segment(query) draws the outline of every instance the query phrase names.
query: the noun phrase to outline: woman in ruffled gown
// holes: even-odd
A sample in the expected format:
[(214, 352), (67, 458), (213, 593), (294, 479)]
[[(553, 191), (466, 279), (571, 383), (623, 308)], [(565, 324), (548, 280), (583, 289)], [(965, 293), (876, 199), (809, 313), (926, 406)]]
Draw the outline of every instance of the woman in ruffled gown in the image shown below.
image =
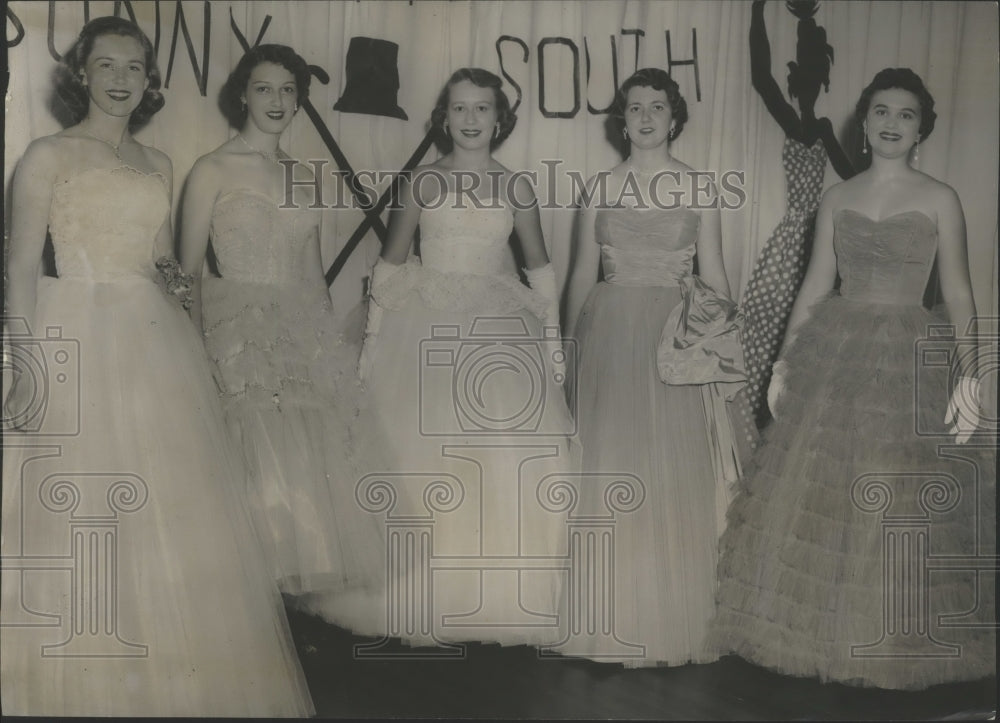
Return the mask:
[(310, 73), (306, 62), (286, 45), (257, 45), (243, 57), (221, 90), (221, 106), (239, 134), (196, 162), (185, 185), (180, 258), (186, 271), (200, 277), (210, 238), (220, 275), (196, 284), (192, 316), (205, 333), (205, 346), (216, 365), (227, 423), (249, 471), (247, 494), (269, 568), (283, 593), (296, 597), (293, 602), (355, 631), (375, 634), (384, 627), (380, 593), (385, 578), (380, 520), (357, 505), (354, 489), (359, 479), (355, 455), (377, 435), (354, 425), (360, 389), (353, 371), (358, 349), (341, 342), (321, 266), (318, 211), (308, 209), (312, 199), (284, 193), (285, 169), (279, 160), (289, 158), (277, 144), (309, 90)]
[[(202, 343), (181, 306), (158, 286), (154, 259), (171, 252), (170, 222), (171, 163), (162, 153), (138, 143), (129, 132), (163, 106), (152, 45), (136, 26), (116, 17), (91, 20), (63, 59), (60, 96), (80, 122), (60, 133), (33, 141), (25, 153), (14, 180), (14, 220), (9, 267), (9, 350), (13, 359), (34, 359), (14, 381), (5, 403), (5, 421), (18, 429), (5, 430), (3, 490), (3, 624), (0, 684), (7, 715), (226, 716), (305, 716), (313, 711), (278, 592), (265, 567), (240, 492), (244, 468), (230, 444)], [(37, 278), (47, 229), (54, 245), (58, 278)]]
[[(403, 584), (432, 596), (432, 602), (389, 632), (412, 644), (435, 644), (447, 640), (480, 640), (514, 644), (558, 640), (556, 609), (560, 571), (533, 568), (529, 558), (565, 554), (563, 517), (537, 497), (545, 474), (570, 469), (568, 438), (573, 426), (560, 385), (565, 372), (558, 332), (558, 300), (555, 277), (544, 246), (533, 190), (526, 180), (494, 161), (490, 151), (507, 137), (516, 122), (496, 75), (478, 68), (464, 68), (452, 75), (439, 98), (431, 119), (447, 154), (434, 163), (415, 169), (391, 221), (388, 240), (373, 271), (366, 336), (358, 369), (371, 397), (369, 408), (386, 431), (385, 447), (393, 462), (382, 478), (395, 484), (395, 504), (386, 514), (434, 527), (432, 546), (419, 551), (454, 569), (436, 569), (429, 581), (414, 579), (426, 571), (420, 558), (399, 568)], [(508, 243), (515, 231), (527, 265), (528, 289), (517, 277)], [(419, 224), (421, 259), (406, 261)], [(543, 339), (543, 323), (553, 335)]]
[[(589, 201), (583, 203), (569, 291), (569, 324), (574, 328), (580, 356), (575, 392), (584, 470), (589, 474), (627, 473), (638, 477), (646, 499), (635, 511), (618, 516), (615, 530), (613, 591), (614, 618), (603, 622), (605, 634), (579, 638), (565, 652), (636, 667), (711, 661), (703, 646), (707, 624), (713, 612), (717, 542), (727, 502), (727, 486), (735, 480), (733, 443), (724, 403), (716, 408), (714, 384), (724, 384), (732, 394), (742, 379), (735, 311), (722, 261), (720, 219), (714, 186), (696, 200), (693, 169), (672, 156), (668, 147), (687, 121), (687, 106), (674, 81), (661, 69), (641, 69), (624, 82), (616, 97), (615, 115), (626, 145), (626, 160), (608, 173), (597, 174), (588, 184)], [(691, 343), (683, 319), (693, 324), (701, 317), (704, 344)], [(727, 484), (723, 461), (731, 468)], [(692, 276), (696, 257), (700, 276)]]
[[(951, 322), (963, 336), (974, 316), (961, 203), (952, 188), (911, 167), (909, 160), (934, 127), (933, 100), (918, 76), (903, 68), (882, 70), (862, 94), (855, 113), (873, 160), (869, 169), (827, 190), (820, 205), (812, 259), (790, 319), (790, 335), (775, 366), (768, 398), (776, 418), (767, 429), (741, 494), (733, 504), (720, 562), (719, 611), (711, 632), (712, 647), (784, 673), (857, 685), (907, 689), (995, 675), (993, 582), (961, 563), (948, 570), (947, 558), (973, 560), (995, 554), (995, 438), (973, 437), (980, 415), (976, 357), (933, 329), (943, 323), (920, 305), (935, 256)], [(837, 273), (842, 278), (839, 292), (832, 292)]]

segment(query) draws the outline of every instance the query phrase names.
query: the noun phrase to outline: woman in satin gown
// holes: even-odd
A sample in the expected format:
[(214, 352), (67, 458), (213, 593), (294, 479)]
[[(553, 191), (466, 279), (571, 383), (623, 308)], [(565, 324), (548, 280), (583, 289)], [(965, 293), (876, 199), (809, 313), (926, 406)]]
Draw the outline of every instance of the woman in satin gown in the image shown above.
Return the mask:
[[(516, 122), (496, 75), (476, 67), (456, 70), (442, 91), (431, 118), (446, 156), (414, 170), (390, 223), (389, 237), (373, 270), (366, 337), (358, 369), (370, 396), (369, 408), (386, 431), (385, 446), (392, 465), (381, 478), (394, 485), (394, 504), (386, 515), (433, 527), (432, 545), (400, 565), (400, 585), (433, 595), (419, 611), (402, 611), (391, 633), (414, 645), (454, 640), (483, 640), (506, 644), (556, 642), (559, 634), (556, 607), (561, 574), (550, 558), (565, 553), (563, 516), (539, 489), (548, 474), (570, 469), (571, 420), (560, 385), (565, 372), (559, 333), (557, 282), (544, 245), (533, 188), (493, 159), (491, 151), (507, 137)], [(526, 263), (527, 287), (517, 277), (509, 243), (515, 231)], [(443, 567), (424, 580), (432, 552)], [(419, 226), (419, 258), (406, 261)], [(532, 563), (531, 557), (549, 557), (548, 565)]]
[[(227, 438), (215, 387), (199, 336), (179, 304), (158, 285), (154, 259), (172, 253), (170, 227), (171, 163), (163, 153), (138, 143), (130, 133), (163, 106), (152, 44), (133, 23), (106, 16), (89, 22), (63, 59), (60, 96), (79, 123), (59, 133), (35, 140), (27, 149), (15, 177), (8, 296), (10, 354), (25, 363), (6, 398), (4, 437), (2, 651), (0, 670), (4, 713), (13, 715), (220, 716), (304, 716), (314, 712), (278, 594), (263, 562), (240, 493), (244, 469)], [(58, 278), (38, 278), (46, 230), (52, 235)]]
[[(384, 546), (380, 521), (357, 504), (353, 489), (360, 478), (356, 455), (380, 436), (355, 420), (360, 390), (354, 372), (358, 349), (341, 341), (321, 263), (319, 239), (320, 215), (300, 193), (284, 193), (285, 167), (278, 161), (289, 158), (278, 143), (309, 91), (310, 73), (306, 62), (288, 46), (262, 44), (245, 53), (221, 90), (221, 106), (238, 134), (196, 162), (185, 185), (180, 255), (184, 270), (201, 280), (209, 240), (220, 272), (196, 285), (192, 317), (205, 334), (205, 345), (217, 368), (227, 423), (249, 471), (247, 494), (270, 571), (291, 603), (358, 632), (377, 634), (383, 629)], [(292, 170), (301, 175), (307, 169), (297, 163)]]
[[(813, 254), (790, 318), (789, 333), (772, 378), (768, 401), (775, 415), (730, 514), (729, 527), (721, 544), (719, 611), (710, 635), (713, 647), (786, 674), (864, 686), (910, 689), (995, 675), (993, 580), (964, 565), (948, 566), (947, 559), (995, 555), (995, 435), (974, 435), (981, 413), (975, 339), (966, 334), (976, 314), (970, 284), (963, 212), (955, 190), (914, 168), (920, 147), (935, 125), (934, 101), (919, 77), (907, 68), (889, 68), (878, 73), (857, 104), (856, 120), (862, 128), (871, 168), (826, 190), (819, 208)], [(935, 258), (950, 320), (962, 341), (941, 332), (943, 321), (920, 305)]]
[[(604, 633), (581, 638), (566, 652), (634, 667), (711, 661), (704, 647), (705, 631), (713, 610), (717, 541), (727, 500), (721, 464), (725, 453), (732, 459), (732, 445), (713, 445), (708, 425), (726, 422), (724, 413), (717, 420), (707, 391), (712, 383), (738, 385), (741, 375), (724, 355), (738, 353), (734, 307), (722, 260), (720, 221), (714, 185), (695, 199), (694, 171), (671, 154), (670, 145), (687, 121), (687, 106), (674, 81), (661, 69), (640, 69), (617, 92), (614, 116), (624, 140), (626, 160), (610, 171), (596, 175), (588, 184), (589, 199), (583, 202), (569, 290), (569, 328), (574, 328), (580, 357), (574, 392), (583, 454), (583, 469), (589, 474), (628, 474), (640, 485), (644, 498), (635, 510), (617, 515), (611, 588), (601, 592), (613, 601), (614, 616), (602, 621)], [(713, 309), (716, 319), (702, 331), (724, 345), (686, 346), (695, 355), (686, 361), (675, 354), (672, 339), (683, 347), (685, 335), (678, 325), (683, 310), (697, 316), (694, 305)], [(663, 380), (667, 366), (672, 368), (669, 385)], [(691, 275), (697, 258), (699, 277)]]

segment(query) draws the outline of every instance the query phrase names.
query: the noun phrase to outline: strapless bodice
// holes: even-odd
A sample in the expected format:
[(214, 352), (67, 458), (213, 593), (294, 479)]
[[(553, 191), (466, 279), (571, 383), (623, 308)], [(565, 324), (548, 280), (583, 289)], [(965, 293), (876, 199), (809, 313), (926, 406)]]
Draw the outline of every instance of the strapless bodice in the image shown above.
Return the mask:
[(250, 189), (237, 189), (223, 194), (216, 200), (212, 213), (211, 226), (212, 247), (216, 257), (220, 274), (225, 280), (261, 284), (279, 284), (300, 283), (306, 276), (302, 265), (307, 262), (306, 246), (311, 240), (316, 221), (314, 216), (305, 210), (280, 208), (274, 200), (266, 195)]
[(845, 298), (865, 302), (902, 305), (920, 305), (931, 271), (937, 248), (937, 227), (932, 220), (919, 211), (908, 211), (875, 221), (856, 211), (845, 209), (836, 214), (834, 244), (841, 283), (840, 294)]
[(81, 278), (99, 281), (112, 281), (140, 277), (151, 278), (155, 277), (154, 256), (156, 235), (166, 219), (170, 209), (167, 181), (161, 174), (150, 174), (125, 166), (111, 168), (91, 168), (54, 184), (49, 212), (49, 229), (54, 247), (57, 273), (60, 278)]
[(422, 266), (442, 272), (466, 273), (479, 275), (510, 274), (508, 241), (513, 228), (513, 213), (508, 207), (497, 201), (485, 201), (483, 207), (477, 207), (467, 195), (448, 193), (437, 204), (422, 211), (420, 222), (420, 254)]
[(596, 220), (596, 240), (600, 244), (604, 279), (607, 283), (631, 286), (677, 286), (681, 278), (692, 273), (701, 216), (688, 208), (640, 210), (616, 207), (598, 210)]

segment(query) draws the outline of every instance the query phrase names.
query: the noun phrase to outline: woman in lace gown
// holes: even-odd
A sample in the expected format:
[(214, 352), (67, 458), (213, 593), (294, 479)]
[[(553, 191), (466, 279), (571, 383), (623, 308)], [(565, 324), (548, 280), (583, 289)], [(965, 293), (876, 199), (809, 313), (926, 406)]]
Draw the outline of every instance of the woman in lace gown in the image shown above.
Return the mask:
[[(633, 646), (625, 650), (607, 636), (582, 639), (567, 652), (634, 666), (711, 661), (702, 643), (713, 608), (717, 541), (727, 500), (713, 463), (727, 451), (710, 443), (709, 424), (724, 426), (725, 418), (714, 419), (703, 395), (713, 381), (735, 383), (740, 375), (719, 352), (738, 353), (730, 291), (722, 260), (720, 218), (714, 194), (695, 200), (692, 169), (672, 156), (668, 146), (685, 125), (688, 110), (675, 82), (661, 69), (641, 69), (624, 82), (616, 97), (615, 115), (627, 144), (627, 159), (610, 172), (596, 175), (589, 184), (590, 202), (583, 205), (569, 292), (569, 324), (574, 326), (580, 358), (575, 392), (584, 468), (588, 474), (628, 473), (637, 477), (645, 490), (645, 501), (636, 511), (619, 516), (615, 529), (614, 630), (618, 639)], [(683, 307), (704, 301), (718, 314), (712, 325), (724, 345), (704, 351), (695, 364), (678, 361), (676, 384), (664, 384), (658, 362), (671, 345), (660, 348), (662, 336), (670, 337)], [(691, 276), (696, 257), (700, 279)], [(595, 284), (600, 269), (604, 280)]]
[[(394, 463), (389, 478), (398, 493), (389, 518), (411, 516), (433, 526), (433, 555), (454, 559), (453, 569), (436, 570), (430, 582), (433, 601), (424, 612), (391, 633), (413, 643), (435, 643), (445, 640), (482, 640), (513, 644), (557, 640), (556, 608), (559, 571), (531, 568), (530, 558), (565, 553), (563, 519), (537, 498), (545, 474), (570, 469), (568, 441), (573, 425), (560, 387), (564, 371), (558, 332), (558, 300), (554, 274), (545, 250), (534, 193), (524, 178), (515, 176), (491, 157), (491, 150), (507, 137), (516, 122), (496, 75), (473, 67), (454, 73), (439, 98), (431, 119), (448, 154), (434, 163), (416, 169), (390, 224), (389, 238), (373, 271), (367, 328), (359, 369), (371, 396), (370, 409), (386, 430), (386, 448)], [(517, 235), (527, 266), (528, 289), (516, 276), (509, 244), (512, 230)], [(404, 569), (404, 586), (426, 571), (419, 560)], [(406, 259), (419, 225), (419, 261)], [(496, 557), (487, 571), (474, 568), (485, 557)], [(543, 324), (555, 334), (543, 341)]]
[[(953, 189), (910, 166), (909, 160), (934, 127), (933, 98), (910, 69), (885, 69), (863, 91), (856, 115), (872, 157), (871, 168), (827, 190), (819, 207), (814, 252), (790, 320), (790, 336), (775, 367), (769, 395), (776, 417), (767, 430), (742, 492), (733, 505), (720, 564), (719, 613), (710, 633), (713, 647), (787, 674), (882, 688), (920, 688), (939, 683), (991, 676), (995, 668), (992, 579), (979, 581), (974, 570), (926, 570), (931, 557), (994, 555), (995, 441), (972, 436), (980, 416), (976, 355), (960, 352), (933, 327), (943, 323), (920, 305), (935, 256), (951, 322), (963, 336), (974, 314), (961, 205)], [(842, 278), (839, 293), (832, 291), (837, 274)]]
[(205, 334), (205, 346), (216, 365), (228, 427), (250, 473), (246, 491), (268, 565), (282, 592), (298, 598), (294, 602), (358, 632), (377, 633), (384, 616), (378, 596), (384, 576), (384, 547), (379, 519), (358, 507), (353, 491), (360, 475), (355, 466), (355, 438), (361, 445), (376, 435), (357, 426), (351, 436), (360, 391), (353, 370), (358, 351), (340, 341), (321, 264), (318, 211), (309, 209), (312, 199), (285, 195), (285, 168), (277, 161), (289, 158), (277, 144), (309, 90), (310, 73), (304, 60), (287, 45), (257, 45), (242, 58), (221, 91), (222, 107), (239, 134), (196, 162), (185, 185), (180, 258), (186, 271), (200, 277), (210, 238), (220, 277), (207, 277), (196, 286), (192, 317)]
[[(313, 711), (277, 590), (264, 565), (240, 493), (244, 471), (228, 440), (201, 340), (181, 307), (158, 287), (154, 259), (171, 252), (170, 224), (171, 164), (164, 154), (138, 143), (129, 132), (163, 106), (152, 45), (134, 24), (108, 16), (90, 21), (63, 60), (60, 94), (79, 124), (30, 144), (16, 172), (7, 304), (12, 358), (27, 361), (5, 400), (5, 421), (18, 429), (5, 430), (3, 489), (3, 627), (0, 669), (4, 713), (13, 715), (220, 716), (303, 716)], [(54, 245), (58, 278), (37, 277), (47, 229)]]

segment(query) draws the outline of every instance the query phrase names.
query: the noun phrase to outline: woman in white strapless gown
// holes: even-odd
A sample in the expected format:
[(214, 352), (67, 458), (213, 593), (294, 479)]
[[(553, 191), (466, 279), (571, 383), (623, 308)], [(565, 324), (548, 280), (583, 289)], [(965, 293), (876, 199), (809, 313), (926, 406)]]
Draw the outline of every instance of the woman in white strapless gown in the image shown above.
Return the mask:
[[(239, 491), (245, 472), (229, 443), (201, 340), (181, 307), (158, 287), (154, 259), (170, 252), (170, 160), (135, 141), (128, 130), (163, 106), (152, 45), (135, 25), (109, 16), (90, 22), (63, 60), (79, 124), (30, 144), (14, 181), (14, 216), (8, 286), (9, 350), (14, 360), (40, 360), (38, 366), (27, 365), (6, 397), (4, 442), (2, 623), (0, 677), (4, 714), (53, 716), (305, 716), (314, 712), (277, 591), (264, 565)], [(37, 278), (46, 229), (51, 233), (59, 278)]]
[[(373, 273), (369, 320), (359, 369), (371, 395), (370, 410), (387, 432), (386, 445), (393, 469), (380, 469), (398, 494), (388, 516), (433, 526), (431, 545), (414, 553), (436, 557), (429, 582), (430, 608), (390, 632), (411, 643), (433, 644), (453, 640), (483, 640), (508, 644), (557, 642), (559, 573), (550, 560), (565, 551), (563, 518), (538, 490), (547, 474), (571, 470), (569, 439), (573, 426), (560, 386), (563, 375), (555, 278), (545, 250), (532, 188), (494, 160), (490, 152), (511, 130), (515, 120), (495, 75), (480, 69), (461, 69), (451, 76), (432, 118), (450, 152), (435, 163), (416, 169), (390, 225), (389, 237)], [(528, 289), (516, 276), (508, 243), (515, 230), (527, 264)], [(405, 262), (419, 224), (421, 260)], [(543, 324), (555, 333), (543, 342)]]
[(319, 212), (308, 208), (311, 200), (292, 197), (289, 205), (282, 189), (286, 170), (277, 160), (288, 158), (278, 144), (302, 100), (308, 97), (310, 76), (307, 63), (288, 46), (267, 44), (254, 47), (240, 61), (221, 90), (222, 107), (239, 134), (198, 160), (189, 175), (184, 196), (181, 253), (184, 269), (200, 279), (210, 237), (220, 276), (205, 276), (203, 287), (197, 283), (192, 316), (205, 331), (206, 348), (216, 365), (227, 423), (249, 471), (247, 494), (269, 569), (290, 602), (358, 632), (376, 634), (384, 630), (384, 544), (380, 519), (358, 506), (353, 489), (360, 478), (355, 457), (380, 436), (355, 419), (361, 389), (353, 371), (358, 349), (341, 342), (321, 264), (319, 241)]

